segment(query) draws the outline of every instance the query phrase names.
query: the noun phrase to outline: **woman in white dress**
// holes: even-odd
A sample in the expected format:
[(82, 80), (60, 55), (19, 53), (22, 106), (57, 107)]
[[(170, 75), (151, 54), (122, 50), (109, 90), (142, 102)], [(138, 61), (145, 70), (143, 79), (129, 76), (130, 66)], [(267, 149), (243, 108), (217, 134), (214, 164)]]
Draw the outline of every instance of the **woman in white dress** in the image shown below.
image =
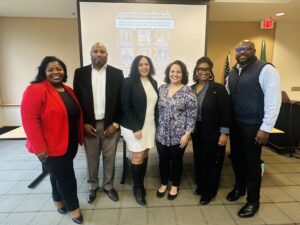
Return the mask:
[(157, 83), (152, 76), (155, 72), (151, 59), (147, 56), (139, 55), (133, 60), (130, 72), (129, 77), (124, 80), (122, 91), (121, 101), (123, 114), (121, 122), (121, 132), (130, 152), (132, 152), (132, 157), (131, 166), (133, 178), (133, 191), (136, 201), (140, 205), (145, 206), (146, 202), (145, 197), (146, 193), (144, 185), (144, 179), (147, 167), (149, 149), (154, 147), (155, 141), (155, 123), (157, 116), (157, 106), (158, 92)]

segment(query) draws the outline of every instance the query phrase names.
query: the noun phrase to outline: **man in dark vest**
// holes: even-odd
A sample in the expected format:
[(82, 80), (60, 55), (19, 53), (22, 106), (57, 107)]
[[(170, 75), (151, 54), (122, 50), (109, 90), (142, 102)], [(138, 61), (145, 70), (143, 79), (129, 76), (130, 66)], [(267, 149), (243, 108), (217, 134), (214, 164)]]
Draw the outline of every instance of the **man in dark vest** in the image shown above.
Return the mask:
[(239, 217), (253, 217), (259, 208), (259, 204), (261, 181), (261, 153), (262, 145), (266, 144), (270, 133), (276, 121), (280, 109), (281, 101), (280, 79), (278, 72), (273, 65), (259, 60), (255, 55), (256, 51), (254, 43), (248, 40), (243, 40), (236, 47), (236, 57), (237, 63), (230, 72), (228, 78), (227, 87), (232, 100), (233, 114), (233, 125), (230, 132), (231, 150), (231, 155), (232, 163), (235, 175), (235, 184), (234, 188), (227, 196), (227, 201), (235, 201), (247, 193), (247, 203), (238, 212)]

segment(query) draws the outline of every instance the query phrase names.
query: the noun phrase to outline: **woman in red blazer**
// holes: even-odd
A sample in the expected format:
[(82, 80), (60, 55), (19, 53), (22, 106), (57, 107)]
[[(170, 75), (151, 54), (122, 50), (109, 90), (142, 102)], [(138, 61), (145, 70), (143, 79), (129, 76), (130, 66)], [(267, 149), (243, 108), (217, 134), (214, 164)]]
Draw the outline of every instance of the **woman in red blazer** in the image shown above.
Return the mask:
[(63, 84), (67, 78), (67, 72), (65, 64), (58, 58), (51, 56), (47, 56), (42, 61), (38, 69), (38, 73), (34, 81), (28, 86), (23, 95), (21, 106), (21, 113), (23, 126), (27, 137), (26, 145), (29, 151), (37, 156), (49, 172), (52, 189), (52, 196), (54, 203), (57, 208), (59, 213), (66, 214), (69, 210), (73, 221), (80, 224), (84, 221), (79, 207), (79, 203), (77, 195), (77, 184), (74, 171), (73, 160), (77, 152), (78, 147), (78, 143), (82, 144), (83, 140), (83, 118), (79, 103), (71, 88)]

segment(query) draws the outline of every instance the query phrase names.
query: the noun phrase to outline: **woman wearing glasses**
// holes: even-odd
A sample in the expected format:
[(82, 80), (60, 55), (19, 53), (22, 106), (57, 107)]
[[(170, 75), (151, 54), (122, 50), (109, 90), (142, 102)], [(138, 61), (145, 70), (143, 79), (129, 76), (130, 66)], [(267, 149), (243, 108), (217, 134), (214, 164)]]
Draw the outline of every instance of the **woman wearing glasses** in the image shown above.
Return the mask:
[(201, 195), (200, 204), (204, 205), (208, 204), (217, 193), (221, 173), (222, 165), (224, 160), (225, 150), (228, 138), (230, 123), (230, 99), (224, 85), (222, 85), (213, 81), (213, 74), (212, 70), (213, 66), (213, 62), (207, 57), (201, 57), (197, 62), (194, 71), (193, 78), (196, 83), (192, 87), (197, 97), (198, 108), (197, 115), (197, 120), (194, 132), (192, 134), (194, 157), (194, 164), (197, 188), (194, 194)]

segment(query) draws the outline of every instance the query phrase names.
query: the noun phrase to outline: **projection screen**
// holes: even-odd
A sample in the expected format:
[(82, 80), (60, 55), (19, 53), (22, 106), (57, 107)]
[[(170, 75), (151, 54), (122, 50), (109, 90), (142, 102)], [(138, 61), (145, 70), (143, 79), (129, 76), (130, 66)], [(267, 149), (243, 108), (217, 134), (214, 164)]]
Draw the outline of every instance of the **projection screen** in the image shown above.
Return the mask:
[(181, 60), (187, 65), (190, 75), (189, 81), (191, 81), (193, 70), (196, 60), (205, 55), (206, 35), (207, 5), (198, 4), (191, 5), (179, 4), (164, 4), (142, 3), (122, 3), (98, 1), (78, 1), (81, 58), (82, 65), (87, 65), (91, 63), (90, 56), (90, 51), (91, 47), (94, 43), (99, 41), (105, 44), (108, 50), (108, 64), (119, 68), (123, 70), (125, 77), (128, 76), (131, 63), (135, 56), (142, 54), (149, 56), (152, 60), (156, 70), (156, 74), (155, 78), (159, 83), (163, 82), (165, 68), (171, 62), (177, 59)]

